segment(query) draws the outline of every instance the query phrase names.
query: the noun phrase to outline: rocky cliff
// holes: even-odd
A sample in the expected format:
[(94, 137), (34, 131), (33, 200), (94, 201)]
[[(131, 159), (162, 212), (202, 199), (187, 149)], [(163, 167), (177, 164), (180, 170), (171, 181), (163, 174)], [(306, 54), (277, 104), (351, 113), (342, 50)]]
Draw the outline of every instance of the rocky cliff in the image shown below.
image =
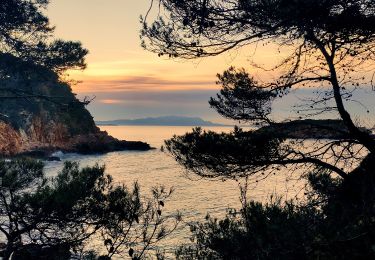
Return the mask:
[(95, 124), (93, 118), (85, 107), (85, 103), (78, 100), (67, 83), (60, 82), (56, 74), (47, 70), (28, 66), (22, 69), (17, 68), (18, 73), (9, 77), (1, 77), (0, 82), (0, 154), (8, 156), (25, 153), (31, 153), (37, 151), (46, 153), (60, 150), (69, 152), (96, 153), (130, 149), (143, 150), (150, 149), (149, 145), (141, 142), (130, 142), (118, 140), (101, 131)]

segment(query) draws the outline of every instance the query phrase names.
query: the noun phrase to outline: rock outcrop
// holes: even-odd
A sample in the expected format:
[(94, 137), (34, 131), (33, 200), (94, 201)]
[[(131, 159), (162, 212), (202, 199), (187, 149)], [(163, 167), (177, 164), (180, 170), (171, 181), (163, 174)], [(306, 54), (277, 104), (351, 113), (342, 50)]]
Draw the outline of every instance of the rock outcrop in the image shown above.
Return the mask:
[(86, 108), (86, 103), (78, 100), (67, 83), (60, 82), (55, 73), (45, 70), (39, 71), (35, 68), (22, 70), (24, 75), (10, 79), (0, 79), (0, 155), (11, 156), (19, 154), (43, 152), (47, 154), (59, 150), (67, 152), (90, 153), (102, 153), (129, 149), (134, 150), (147, 150), (151, 147), (147, 143), (121, 141), (108, 135), (108, 133), (102, 131), (96, 126), (92, 116)]
[(9, 155), (18, 153), (21, 150), (22, 146), (22, 138), (19, 132), (15, 130), (12, 126), (3, 122), (0, 122), (0, 154)]

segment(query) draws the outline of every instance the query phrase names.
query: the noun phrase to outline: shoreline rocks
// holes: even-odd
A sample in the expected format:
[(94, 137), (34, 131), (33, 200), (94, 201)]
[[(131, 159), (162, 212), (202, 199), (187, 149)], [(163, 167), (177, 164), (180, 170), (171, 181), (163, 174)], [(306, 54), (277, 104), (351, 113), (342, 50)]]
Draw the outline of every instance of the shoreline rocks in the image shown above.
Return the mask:
[[(55, 159), (52, 154), (57, 151), (82, 153), (86, 154), (105, 153), (126, 150), (139, 150), (144, 151), (152, 149), (147, 143), (139, 142), (121, 141), (100, 130), (96, 125), (92, 116), (86, 107), (89, 102), (79, 100), (69, 84), (60, 79), (58, 75), (48, 69), (28, 65), (12, 77), (4, 77), (1, 82), (0, 91), (2, 98), (0, 104), (0, 157), (25, 156)], [(20, 94), (18, 98), (12, 98), (15, 94), (6, 90), (13, 89), (15, 93), (30, 93), (36, 97), (24, 97)]]
[(96, 133), (82, 134), (68, 137), (68, 136), (61, 138), (56, 142), (44, 139), (40, 140), (39, 138), (30, 138), (30, 136), (20, 134), (20, 133), (9, 125), (0, 122), (0, 157), (6, 158), (13, 157), (28, 157), (47, 160), (48, 161), (56, 161), (60, 160), (60, 157), (55, 155), (56, 152), (60, 151), (64, 153), (93, 154), (104, 154), (117, 151), (146, 151), (154, 149), (149, 144), (138, 141), (133, 141), (119, 140), (111, 136), (106, 132), (98, 130)]
[(62, 151), (67, 152), (75, 152), (81, 154), (101, 154), (110, 152), (131, 150), (136, 151), (147, 151), (153, 149), (149, 144), (139, 141), (133, 141), (119, 140), (111, 136), (106, 132), (101, 132), (84, 136), (80, 136), (78, 139), (73, 141), (72, 149), (66, 149)]

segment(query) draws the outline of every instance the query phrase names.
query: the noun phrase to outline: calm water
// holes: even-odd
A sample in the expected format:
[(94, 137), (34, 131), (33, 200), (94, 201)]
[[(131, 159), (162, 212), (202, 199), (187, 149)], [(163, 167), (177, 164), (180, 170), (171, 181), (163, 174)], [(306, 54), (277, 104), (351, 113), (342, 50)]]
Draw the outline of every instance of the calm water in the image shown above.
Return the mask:
[[(240, 195), (238, 182), (232, 180), (223, 182), (219, 180), (214, 181), (201, 179), (188, 172), (175, 162), (173, 158), (157, 149), (145, 152), (117, 152), (101, 155), (84, 156), (73, 154), (62, 155), (62, 162), (51, 162), (47, 164), (46, 170), (49, 175), (56, 174), (66, 160), (78, 161), (82, 166), (93, 165), (97, 163), (106, 165), (107, 173), (112, 175), (115, 181), (119, 183), (124, 183), (130, 186), (133, 182), (138, 181), (144, 194), (148, 194), (151, 188), (158, 185), (163, 185), (167, 187), (174, 187), (175, 191), (170, 199), (166, 204), (166, 209), (170, 212), (181, 211), (185, 224), (194, 221), (203, 221), (208, 212), (212, 216), (224, 216), (228, 208), (240, 208), (239, 194)], [(169, 139), (175, 134), (180, 135), (192, 130), (192, 127), (140, 126), (106, 126), (101, 128), (118, 139), (144, 141), (159, 149), (165, 139)], [(264, 201), (272, 194), (277, 193), (285, 195), (287, 191), (293, 189), (293, 183), (286, 184), (284, 176), (274, 176), (265, 182), (249, 185), (249, 199)], [(171, 246), (176, 243), (188, 242), (190, 237), (190, 231), (182, 226), (166, 243)], [(229, 132), (233, 128), (223, 127), (211, 127), (208, 129), (218, 132)]]

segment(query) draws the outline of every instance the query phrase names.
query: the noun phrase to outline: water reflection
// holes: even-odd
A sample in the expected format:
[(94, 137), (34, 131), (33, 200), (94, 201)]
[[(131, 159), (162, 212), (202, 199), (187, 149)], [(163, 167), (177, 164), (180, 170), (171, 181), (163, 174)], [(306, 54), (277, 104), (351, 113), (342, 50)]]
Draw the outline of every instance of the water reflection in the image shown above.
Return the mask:
[[(49, 162), (46, 168), (47, 174), (54, 175), (62, 167), (63, 161), (70, 160), (78, 161), (82, 166), (93, 165), (97, 163), (106, 165), (107, 173), (113, 176), (115, 182), (124, 183), (129, 186), (135, 181), (139, 182), (143, 194), (147, 196), (152, 187), (160, 185), (167, 187), (174, 187), (175, 191), (171, 198), (166, 204), (166, 215), (178, 211), (182, 212), (184, 223), (195, 221), (203, 221), (207, 213), (216, 217), (224, 216), (228, 208), (241, 208), (240, 200), (239, 183), (233, 180), (223, 181), (202, 179), (190, 174), (175, 162), (173, 158), (158, 149), (145, 152), (124, 151), (111, 153), (104, 155), (96, 155), (84, 156), (72, 154), (62, 155), (62, 162)], [(191, 127), (156, 127), (134, 126), (106, 126), (101, 129), (120, 139), (144, 141), (149, 143), (154, 147), (161, 147), (163, 140), (170, 138), (175, 134), (180, 135), (191, 130)], [(249, 199), (264, 201), (268, 199), (270, 195), (275, 193), (287, 195), (289, 190), (295, 190), (295, 182), (285, 182), (286, 177), (281, 174), (272, 176), (265, 182), (254, 183), (249, 186)], [(179, 230), (163, 244), (171, 249), (176, 243), (189, 242), (190, 234), (188, 228), (182, 226)], [(229, 132), (233, 128), (221, 127), (212, 127), (209, 129), (218, 132)]]

